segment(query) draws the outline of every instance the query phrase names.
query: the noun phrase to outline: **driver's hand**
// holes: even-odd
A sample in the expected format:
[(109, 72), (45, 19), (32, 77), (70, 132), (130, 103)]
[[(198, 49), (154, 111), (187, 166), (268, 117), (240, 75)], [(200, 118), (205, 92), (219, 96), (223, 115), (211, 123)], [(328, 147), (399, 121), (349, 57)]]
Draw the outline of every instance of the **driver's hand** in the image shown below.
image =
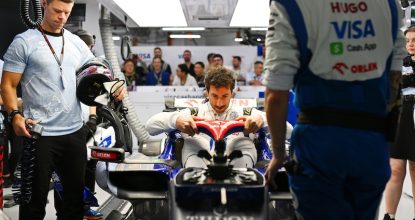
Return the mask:
[(259, 129), (263, 127), (264, 123), (264, 122), (261, 116), (257, 115), (255, 116), (241, 116), (235, 119), (239, 121), (240, 120), (245, 121), (244, 128), (245, 126), (244, 133), (246, 134), (253, 133), (257, 133)]
[(285, 159), (285, 155), (283, 153), (280, 157), (280, 155), (273, 155), (273, 157), (267, 167), (265, 174), (266, 183), (272, 188), (277, 190), (277, 186), (275, 180), (275, 175), (278, 171), (279, 168), (282, 167), (283, 163)]
[(176, 121), (176, 128), (182, 132), (192, 136), (199, 133), (195, 121), (199, 121), (204, 119), (193, 116), (179, 116)]

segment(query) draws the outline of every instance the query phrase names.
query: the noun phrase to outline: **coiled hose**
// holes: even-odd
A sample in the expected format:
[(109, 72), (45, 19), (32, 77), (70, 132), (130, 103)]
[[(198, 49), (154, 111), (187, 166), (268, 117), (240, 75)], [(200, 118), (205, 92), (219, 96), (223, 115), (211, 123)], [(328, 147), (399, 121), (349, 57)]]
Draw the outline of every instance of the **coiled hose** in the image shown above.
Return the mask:
[(14, 172), (15, 178), (14, 183), (12, 187), (13, 197), (17, 204), (27, 204), (30, 202), (32, 194), (32, 185), (34, 176), (35, 158), (36, 145), (39, 138), (43, 131), (43, 127), (39, 125), (34, 125), (30, 127), (32, 138), (28, 138), (24, 137), (23, 143), (23, 147), (24, 147), (22, 156), (20, 161), (17, 165), (15, 173)]
[[(114, 72), (115, 77), (121, 79), (125, 78), (121, 70), (119, 65), (117, 56), (112, 37), (112, 32), (111, 21), (108, 14), (109, 13), (103, 6), (102, 9), (105, 12), (102, 17), (99, 21), (100, 30), (104, 49), (105, 55), (112, 65)], [(128, 93), (123, 100), (123, 105), (129, 109), (128, 113), (126, 116), (130, 127), (140, 143), (143, 143), (150, 139), (149, 133), (145, 130), (145, 126), (141, 122), (138, 117), (129, 97)]]
[[(40, 2), (40, 0), (21, 0), (20, 3), (20, 11), (21, 17), (24, 23), (28, 28), (32, 29), (36, 28), (41, 24), (42, 18), (42, 10)], [(31, 2), (34, 8), (34, 13), (35, 21), (33, 21), (30, 17), (29, 6), (30, 8), (30, 2)]]
[[(131, 58), (131, 53), (132, 55), (131, 48), (130, 37), (126, 35), (122, 37), (121, 42), (121, 56), (124, 61), (128, 59), (129, 58)], [(125, 55), (124, 50), (125, 46), (127, 49), (127, 55)]]

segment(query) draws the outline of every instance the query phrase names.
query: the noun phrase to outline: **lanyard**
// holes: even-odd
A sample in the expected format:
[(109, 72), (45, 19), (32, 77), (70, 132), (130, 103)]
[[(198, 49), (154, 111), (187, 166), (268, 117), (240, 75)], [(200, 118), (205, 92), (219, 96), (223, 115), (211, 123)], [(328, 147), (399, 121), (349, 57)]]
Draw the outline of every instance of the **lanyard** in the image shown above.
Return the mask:
[(61, 76), (62, 78), (62, 65), (64, 54), (64, 47), (65, 43), (64, 36), (64, 29), (62, 29), (62, 47), (60, 57), (60, 59), (59, 60), (51, 44), (46, 36), (42, 27), (40, 25), (39, 27), (40, 31), (42, 34), (49, 47), (49, 48), (54, 56), (54, 57), (56, 61), (59, 66)]

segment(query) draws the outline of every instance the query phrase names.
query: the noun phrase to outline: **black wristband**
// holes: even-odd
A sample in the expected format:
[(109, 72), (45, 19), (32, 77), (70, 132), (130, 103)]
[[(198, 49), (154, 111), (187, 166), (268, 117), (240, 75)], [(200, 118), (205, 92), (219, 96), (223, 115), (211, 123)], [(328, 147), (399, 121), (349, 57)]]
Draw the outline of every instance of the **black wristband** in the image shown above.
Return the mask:
[(16, 115), (21, 114), (19, 115), (23, 116), (23, 113), (18, 110), (12, 110), (9, 114), (8, 119), (9, 123), (12, 123), (13, 120)]

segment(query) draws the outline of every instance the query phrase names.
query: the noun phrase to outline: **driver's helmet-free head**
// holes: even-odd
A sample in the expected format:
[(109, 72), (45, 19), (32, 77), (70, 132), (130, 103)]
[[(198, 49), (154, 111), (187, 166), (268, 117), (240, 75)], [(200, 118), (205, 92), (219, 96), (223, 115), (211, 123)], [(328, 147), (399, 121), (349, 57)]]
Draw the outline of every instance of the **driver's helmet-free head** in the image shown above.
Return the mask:
[(105, 59), (100, 57), (96, 57), (89, 60), (76, 72), (76, 76), (77, 84), (76, 94), (79, 100), (83, 103), (89, 106), (97, 106), (102, 105), (94, 101), (96, 97), (105, 93), (106, 93), (103, 83), (115, 80), (112, 67), (109, 62)]

